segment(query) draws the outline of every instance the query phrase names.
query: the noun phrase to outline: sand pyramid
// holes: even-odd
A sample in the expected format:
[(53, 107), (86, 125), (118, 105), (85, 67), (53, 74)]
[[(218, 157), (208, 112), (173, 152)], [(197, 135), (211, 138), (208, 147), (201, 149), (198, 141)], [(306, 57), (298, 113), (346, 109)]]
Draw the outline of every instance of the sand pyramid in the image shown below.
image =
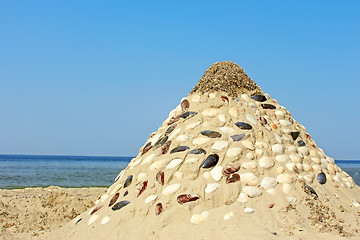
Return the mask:
[(95, 206), (72, 221), (52, 237), (62, 239), (240, 239), (338, 239), (342, 236), (358, 239), (360, 235), (359, 210), (360, 190), (349, 175), (336, 166), (333, 159), (325, 154), (306, 131), (305, 127), (299, 124), (283, 106), (266, 94), (245, 73), (238, 65), (228, 61), (213, 64), (205, 73), (191, 93), (172, 111), (157, 131), (152, 134), (141, 149), (139, 153), (118, 176), (105, 194), (100, 197)]

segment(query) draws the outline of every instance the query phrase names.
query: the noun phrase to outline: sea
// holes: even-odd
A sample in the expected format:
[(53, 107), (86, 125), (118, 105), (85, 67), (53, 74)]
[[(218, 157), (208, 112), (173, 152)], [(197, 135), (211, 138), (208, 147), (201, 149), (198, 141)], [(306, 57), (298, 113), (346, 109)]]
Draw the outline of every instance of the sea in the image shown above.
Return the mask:
[[(29, 187), (46, 187), (50, 186), (71, 187), (107, 187), (111, 185), (119, 172), (127, 166), (132, 157), (84, 156), (61, 156), (29, 155), (0, 155), (0, 189), (19, 189)], [(335, 163), (351, 176), (358, 185), (360, 185), (360, 160), (336, 160)]]

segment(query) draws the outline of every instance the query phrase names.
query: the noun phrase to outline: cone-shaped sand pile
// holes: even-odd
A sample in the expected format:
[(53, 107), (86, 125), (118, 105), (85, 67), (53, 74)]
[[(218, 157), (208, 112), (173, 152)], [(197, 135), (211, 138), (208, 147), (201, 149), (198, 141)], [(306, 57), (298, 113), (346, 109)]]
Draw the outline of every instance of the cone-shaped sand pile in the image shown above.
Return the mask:
[(303, 126), (294, 120), (286, 109), (259, 88), (245, 73), (239, 66), (231, 62), (220, 62), (210, 67), (190, 94), (172, 111), (159, 129), (150, 136), (138, 154), (118, 176), (115, 182), (99, 200), (93, 208), (79, 216), (63, 228), (54, 238), (65, 239), (219, 239), (338, 239), (343, 236), (356, 238), (360, 236), (359, 211), (360, 190), (350, 176), (334, 164), (334, 160), (326, 155), (317, 145)]

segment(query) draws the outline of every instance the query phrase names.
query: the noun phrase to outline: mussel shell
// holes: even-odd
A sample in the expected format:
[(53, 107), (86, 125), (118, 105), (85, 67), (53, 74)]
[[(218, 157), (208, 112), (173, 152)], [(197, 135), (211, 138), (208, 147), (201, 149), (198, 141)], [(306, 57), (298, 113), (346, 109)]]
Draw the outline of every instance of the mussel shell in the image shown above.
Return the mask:
[(199, 167), (204, 168), (209, 168), (213, 167), (217, 164), (219, 160), (219, 156), (216, 154), (210, 154), (205, 160), (201, 166)]
[(190, 106), (190, 104), (188, 100), (186, 99), (184, 99), (181, 103), (181, 107), (183, 111), (186, 111)]
[(156, 179), (159, 184), (164, 185), (164, 172), (160, 171), (156, 174)]
[(199, 195), (193, 194), (182, 194), (177, 197), (177, 201), (179, 204), (183, 204), (189, 202), (198, 200), (200, 197)]
[(235, 172), (236, 172), (240, 169), (240, 165), (236, 163), (228, 165), (224, 168), (224, 169), (222, 173), (223, 173), (224, 176), (228, 176)]
[(292, 139), (295, 141), (299, 136), (300, 134), (300, 132), (298, 131), (294, 132), (291, 132)]
[(235, 125), (241, 129), (244, 130), (251, 130), (252, 128), (253, 127), (249, 124), (244, 122), (236, 122)]
[(136, 191), (136, 197), (138, 197), (145, 191), (147, 187), (148, 182), (147, 180), (142, 182), (141, 182), (139, 186)]
[(235, 141), (240, 141), (249, 137), (249, 134), (245, 133), (241, 134), (239, 134), (231, 136), (232, 140)]
[(175, 148), (170, 151), (170, 154), (180, 152), (187, 151), (185, 150), (191, 149), (187, 146), (179, 146)]
[(162, 146), (161, 151), (162, 154), (166, 154), (168, 151), (172, 142), (173, 141), (168, 141)]
[(110, 201), (108, 206), (110, 207), (111, 206), (116, 202), (119, 197), (120, 194), (118, 193), (116, 193), (112, 198)]
[(209, 130), (205, 130), (199, 133), (203, 134), (202, 135), (212, 138), (219, 138), (223, 135), (218, 132)]
[(96, 212), (102, 208), (102, 206), (97, 206), (99, 207), (95, 207), (91, 212), (90, 215), (94, 214)]
[(124, 188), (128, 187), (131, 183), (133, 178), (133, 175), (132, 175), (128, 176), (128, 177), (125, 182), (123, 186)]
[(224, 102), (228, 102), (229, 104), (229, 100), (228, 97), (224, 96), (221, 96), (222, 101)]
[(277, 108), (273, 105), (271, 104), (270, 104), (261, 104), (262, 108), (265, 109), (271, 109), (272, 110)]
[(236, 173), (235, 173), (233, 174), (232, 174), (226, 178), (226, 183), (231, 183), (236, 182), (240, 180), (240, 175)]
[(155, 214), (156, 216), (160, 214), (161, 213), (163, 208), (161, 203), (158, 203), (155, 207)]
[(197, 112), (189, 111), (184, 113), (179, 117), (186, 119), (187, 119), (191, 118), (197, 114)]
[(150, 142), (148, 143), (147, 143), (143, 149), (141, 156), (142, 155), (143, 155), (149, 151), (152, 147), (151, 142)]
[(199, 149), (194, 149), (188, 152), (188, 154), (206, 154), (206, 151), (204, 149), (198, 148)]
[(266, 101), (268, 99), (263, 95), (255, 95), (251, 96), (251, 98), (257, 101), (262, 102)]
[(153, 147), (154, 150), (164, 145), (167, 140), (168, 140), (168, 136), (166, 135), (165, 135), (156, 142)]
[(123, 195), (124, 196), (128, 195), (128, 190), (126, 190)]
[(318, 174), (317, 177), (317, 181), (321, 184), (325, 184), (327, 180), (326, 175), (322, 172)]
[(172, 124), (174, 125), (169, 126), (165, 133), (165, 135), (168, 135), (176, 128), (177, 124)]
[(297, 143), (299, 147), (304, 146), (306, 145), (304, 141), (303, 140), (299, 140)]
[(318, 197), (318, 195), (314, 189), (308, 185), (305, 185), (305, 186), (310, 192), (311, 193), (317, 196), (315, 197)]
[(122, 208), (130, 203), (130, 201), (121, 201), (119, 202), (114, 205), (113, 205), (111, 209), (114, 211), (118, 210)]

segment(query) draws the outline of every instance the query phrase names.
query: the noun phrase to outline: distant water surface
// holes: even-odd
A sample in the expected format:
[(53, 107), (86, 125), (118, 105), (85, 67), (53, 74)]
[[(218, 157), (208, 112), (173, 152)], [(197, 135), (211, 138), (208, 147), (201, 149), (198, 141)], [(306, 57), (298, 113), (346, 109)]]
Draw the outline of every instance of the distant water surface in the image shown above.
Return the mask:
[[(46, 187), (51, 185), (65, 187), (97, 187), (102, 186), (107, 187), (111, 185), (120, 171), (125, 168), (133, 157), (104, 157), (82, 156), (48, 156), (26, 155), (0, 155), (0, 189), (10, 189), (30, 187)], [(355, 182), (360, 185), (360, 161), (355, 161), (337, 160), (336, 164), (353, 177)]]

